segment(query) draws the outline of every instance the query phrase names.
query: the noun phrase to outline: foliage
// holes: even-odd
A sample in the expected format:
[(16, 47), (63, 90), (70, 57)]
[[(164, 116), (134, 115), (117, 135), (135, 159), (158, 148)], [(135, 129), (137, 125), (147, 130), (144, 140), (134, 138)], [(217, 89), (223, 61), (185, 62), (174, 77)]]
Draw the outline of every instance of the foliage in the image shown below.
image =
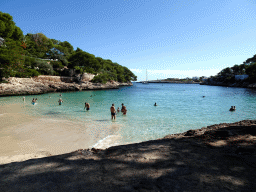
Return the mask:
[(40, 33), (36, 33), (38, 34), (28, 34), (25, 36), (26, 42), (26, 53), (27, 55), (39, 58), (47, 58), (48, 56), (47, 54), (52, 47), (53, 49), (53, 44), (51, 40), (52, 39), (47, 38), (44, 34)]
[[(256, 56), (255, 54), (252, 58), (248, 58), (243, 64), (238, 65), (236, 64), (232, 67), (230, 68), (228, 67), (222, 70), (215, 76), (210, 78), (209, 81), (212, 79), (213, 80), (217, 82), (230, 83), (242, 82), (246, 82), (255, 83), (256, 81)], [(249, 78), (244, 80), (237, 80), (235, 79), (235, 75), (249, 75)]]
[(249, 79), (248, 80), (253, 83), (255, 83), (256, 81), (256, 62), (254, 63), (253, 63), (248, 66), (247, 66), (246, 70), (246, 74), (248, 74), (249, 75)]
[(82, 51), (75, 51), (69, 58), (69, 63), (68, 67), (70, 68), (74, 68), (78, 66), (79, 67), (84, 71), (82, 72), (93, 73), (97, 73), (101, 67), (100, 63), (98, 61), (95, 57), (95, 56), (89, 53)]
[[(0, 80), (4, 77), (14, 76), (21, 77), (28, 77), (37, 76), (41, 74), (48, 75), (66, 75), (73, 74), (72, 70), (80, 74), (85, 72), (94, 74), (96, 75), (92, 82), (98, 82), (105, 83), (110, 80), (120, 81), (118, 82), (136, 81), (137, 77), (127, 68), (115, 63), (108, 59), (107, 60), (100, 57), (96, 57), (92, 54), (86, 52), (79, 48), (74, 51), (73, 45), (66, 41), (62, 42), (58, 40), (48, 38), (42, 33), (31, 34), (29, 33), (24, 36), (22, 30), (16, 26), (11, 15), (0, 12), (0, 35), (1, 39), (0, 50)], [(66, 65), (70, 69), (65, 69)]]
[(36, 60), (35, 65), (35, 70), (36, 68), (38, 72), (43, 75), (53, 75), (54, 73), (52, 65), (51, 66), (50, 62), (42, 61), (43, 60), (39, 61), (41, 60)]
[(22, 69), (18, 74), (17, 72), (16, 77), (25, 78), (34, 77), (35, 76), (39, 76), (40, 74), (37, 70), (33, 69)]
[(107, 81), (111, 80), (111, 78), (109, 74), (110, 73), (102, 73), (98, 75), (93, 78), (92, 82), (96, 83), (100, 83), (104, 84), (108, 82)]
[(23, 37), (23, 33), (19, 27), (15, 26), (15, 24), (13, 20), (13, 17), (7, 13), (0, 12), (0, 37), (4, 38), (10, 38), (14, 40), (19, 40)]
[(4, 45), (0, 47), (0, 78), (14, 76), (18, 73), (20, 69), (22, 69), (24, 64), (25, 58), (24, 54), (25, 54), (20, 41), (15, 41), (9, 38), (6, 38), (5, 41)]

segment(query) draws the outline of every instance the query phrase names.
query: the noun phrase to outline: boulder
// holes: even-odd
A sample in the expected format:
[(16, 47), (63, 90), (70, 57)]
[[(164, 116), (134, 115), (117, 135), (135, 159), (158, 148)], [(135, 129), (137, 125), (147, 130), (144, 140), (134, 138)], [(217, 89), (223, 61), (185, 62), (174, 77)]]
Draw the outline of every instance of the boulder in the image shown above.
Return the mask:
[(93, 79), (95, 75), (93, 74), (87, 73), (83, 73), (80, 78), (80, 80), (81, 82), (90, 81)]

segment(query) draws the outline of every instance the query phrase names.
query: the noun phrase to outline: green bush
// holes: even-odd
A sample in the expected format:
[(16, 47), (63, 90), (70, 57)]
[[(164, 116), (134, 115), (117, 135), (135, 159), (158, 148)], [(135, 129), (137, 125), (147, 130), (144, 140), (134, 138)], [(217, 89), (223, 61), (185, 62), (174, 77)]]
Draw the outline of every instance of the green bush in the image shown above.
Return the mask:
[(14, 76), (22, 78), (27, 78), (37, 76), (41, 75), (40, 74), (37, 70), (33, 69), (25, 69), (23, 70), (22, 70), (15, 74), (17, 75)]
[(92, 81), (94, 83), (99, 83), (106, 84), (110, 79), (111, 81), (111, 79), (108, 73), (102, 73), (98, 75), (93, 78)]

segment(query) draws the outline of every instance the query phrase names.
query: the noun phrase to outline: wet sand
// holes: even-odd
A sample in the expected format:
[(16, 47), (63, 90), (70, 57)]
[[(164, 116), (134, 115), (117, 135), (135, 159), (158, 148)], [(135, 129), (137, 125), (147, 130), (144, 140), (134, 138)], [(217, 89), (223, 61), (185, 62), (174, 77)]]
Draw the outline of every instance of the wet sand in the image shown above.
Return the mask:
[(88, 123), (82, 122), (75, 122), (67, 120), (44, 118), (37, 117), (26, 115), (21, 113), (22, 109), (22, 104), (15, 104), (11, 105), (2, 105), (0, 108), (0, 139), (1, 143), (0, 148), (0, 164), (18, 161), (22, 161), (33, 158), (38, 158), (66, 153), (80, 149), (96, 147), (104, 149), (110, 146), (118, 145), (119, 136), (115, 135), (118, 131), (121, 125), (115, 123), (109, 126), (104, 125), (104, 122), (92, 122)]

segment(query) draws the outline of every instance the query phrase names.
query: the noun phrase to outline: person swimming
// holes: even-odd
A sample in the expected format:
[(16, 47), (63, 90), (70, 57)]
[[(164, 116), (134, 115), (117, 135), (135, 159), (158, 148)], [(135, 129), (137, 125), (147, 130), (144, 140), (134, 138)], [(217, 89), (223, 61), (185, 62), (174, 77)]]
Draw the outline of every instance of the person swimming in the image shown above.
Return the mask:
[(157, 106), (156, 101), (154, 105), (155, 106)]
[(117, 110), (118, 114), (120, 112), (120, 108), (118, 106)]
[(235, 111), (236, 109), (236, 107), (234, 106), (230, 106), (232, 107), (228, 110), (231, 111)]

